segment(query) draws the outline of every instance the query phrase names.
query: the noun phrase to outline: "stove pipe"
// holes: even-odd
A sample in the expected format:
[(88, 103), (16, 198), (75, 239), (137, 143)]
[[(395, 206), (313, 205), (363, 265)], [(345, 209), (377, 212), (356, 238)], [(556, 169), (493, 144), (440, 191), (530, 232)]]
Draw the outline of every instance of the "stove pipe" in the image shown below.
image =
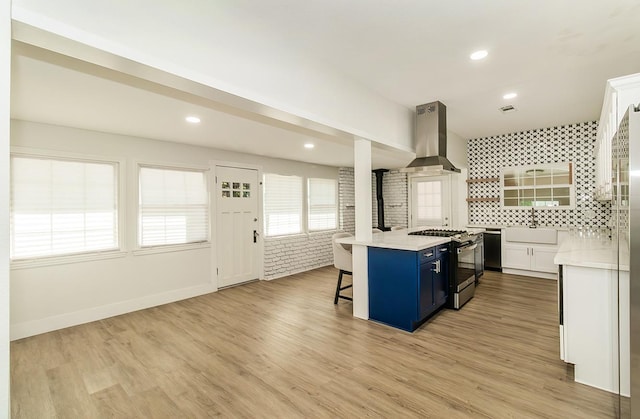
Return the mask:
[(383, 186), (383, 177), (384, 173), (390, 171), (387, 169), (377, 169), (372, 171), (376, 176), (376, 191), (377, 209), (378, 223), (377, 228), (383, 231), (389, 231), (391, 228), (385, 227), (384, 214), (384, 209)]

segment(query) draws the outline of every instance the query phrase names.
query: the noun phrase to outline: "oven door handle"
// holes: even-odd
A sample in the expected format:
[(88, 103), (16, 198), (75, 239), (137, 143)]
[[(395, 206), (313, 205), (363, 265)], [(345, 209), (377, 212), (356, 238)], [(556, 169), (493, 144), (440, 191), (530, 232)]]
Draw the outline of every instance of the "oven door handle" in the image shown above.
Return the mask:
[(476, 249), (478, 245), (479, 244), (473, 244), (473, 245), (462, 247), (457, 249), (457, 253), (459, 254), (466, 251), (470, 251)]

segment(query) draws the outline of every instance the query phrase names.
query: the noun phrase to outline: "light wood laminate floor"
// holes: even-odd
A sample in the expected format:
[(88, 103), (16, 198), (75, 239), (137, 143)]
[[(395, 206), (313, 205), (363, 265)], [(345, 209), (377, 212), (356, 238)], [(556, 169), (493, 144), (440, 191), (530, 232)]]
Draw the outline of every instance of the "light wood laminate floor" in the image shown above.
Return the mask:
[(419, 417), (452, 418), (480, 417), (519, 418), (615, 418), (618, 400), (612, 394), (572, 382), (570, 369), (559, 358), (555, 281), (486, 272), (475, 297), (460, 311), (444, 310), (412, 334), (351, 316), (351, 302), (342, 300), (335, 307), (332, 300), (338, 270), (328, 267), (268, 282), (255, 282), (208, 295), (16, 341), (11, 344), (12, 418), (144, 418), (257, 417), (274, 418), (305, 417)]

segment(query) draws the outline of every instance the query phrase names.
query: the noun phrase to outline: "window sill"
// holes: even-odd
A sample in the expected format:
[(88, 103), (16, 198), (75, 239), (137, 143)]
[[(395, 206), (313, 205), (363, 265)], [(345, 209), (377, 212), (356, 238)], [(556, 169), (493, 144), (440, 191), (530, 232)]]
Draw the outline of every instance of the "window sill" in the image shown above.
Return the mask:
[(11, 261), (11, 270), (36, 268), (59, 265), (78, 263), (117, 258), (125, 257), (127, 252), (119, 250), (115, 250), (113, 251), (97, 252), (93, 253), (59, 256), (25, 259)]
[(178, 244), (176, 245), (162, 245), (150, 247), (140, 248), (133, 251), (132, 254), (135, 256), (142, 256), (146, 255), (164, 253), (195, 250), (206, 248), (211, 248), (211, 242), (203, 242), (201, 243)]

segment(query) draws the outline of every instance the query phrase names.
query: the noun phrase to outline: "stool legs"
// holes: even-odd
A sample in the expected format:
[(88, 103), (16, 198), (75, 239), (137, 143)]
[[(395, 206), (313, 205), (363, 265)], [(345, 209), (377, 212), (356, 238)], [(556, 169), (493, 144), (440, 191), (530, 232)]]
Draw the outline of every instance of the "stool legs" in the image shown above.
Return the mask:
[(340, 269), (338, 279), (335, 296), (334, 300), (334, 304), (338, 304), (338, 299), (340, 298), (352, 301), (352, 298), (347, 296), (340, 295), (340, 291), (347, 289), (352, 287), (352, 284), (347, 285), (343, 287), (342, 286), (343, 273), (344, 274), (352, 275), (352, 273), (347, 271), (341, 270)]

